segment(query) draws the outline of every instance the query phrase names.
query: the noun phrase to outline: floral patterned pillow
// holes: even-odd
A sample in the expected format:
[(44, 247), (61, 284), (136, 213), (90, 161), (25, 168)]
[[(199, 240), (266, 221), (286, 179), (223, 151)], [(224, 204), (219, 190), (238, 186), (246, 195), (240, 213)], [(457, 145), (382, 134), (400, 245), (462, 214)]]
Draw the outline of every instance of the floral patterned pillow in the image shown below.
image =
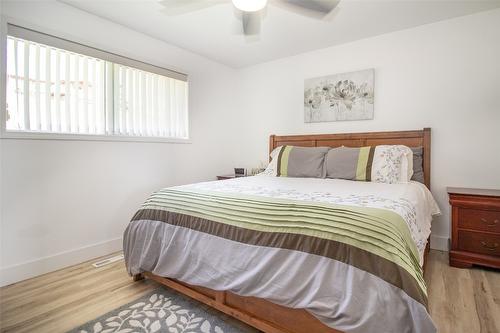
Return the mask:
[(283, 147), (284, 146), (278, 146), (270, 153), (271, 161), (263, 172), (262, 172), (257, 175), (268, 176), (276, 176), (277, 174), (277, 163), (278, 159), (276, 158)]
[(380, 145), (375, 147), (371, 176), (371, 180), (374, 182), (387, 183), (391, 184), (396, 183), (405, 183), (409, 181), (413, 173), (413, 153), (409, 147), (402, 145)]

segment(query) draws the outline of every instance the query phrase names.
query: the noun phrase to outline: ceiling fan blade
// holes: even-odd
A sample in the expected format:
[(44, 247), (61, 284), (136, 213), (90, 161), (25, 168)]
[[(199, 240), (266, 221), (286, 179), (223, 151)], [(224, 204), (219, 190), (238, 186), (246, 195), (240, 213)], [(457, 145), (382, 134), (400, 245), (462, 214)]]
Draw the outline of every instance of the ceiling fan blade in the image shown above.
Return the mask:
[(262, 12), (259, 11), (255, 12), (242, 12), (242, 17), (243, 33), (246, 35), (255, 35), (259, 34), (260, 30), (261, 22), (261, 13)]
[(341, 0), (280, 0), (279, 2), (286, 4), (284, 5), (292, 6), (297, 8), (304, 9), (317, 15), (325, 16), (331, 12), (338, 4)]
[(222, 3), (228, 2), (224, 0), (161, 0), (157, 2), (164, 7), (162, 10), (165, 14), (174, 16), (176, 15), (180, 15), (200, 10), (209, 7)]

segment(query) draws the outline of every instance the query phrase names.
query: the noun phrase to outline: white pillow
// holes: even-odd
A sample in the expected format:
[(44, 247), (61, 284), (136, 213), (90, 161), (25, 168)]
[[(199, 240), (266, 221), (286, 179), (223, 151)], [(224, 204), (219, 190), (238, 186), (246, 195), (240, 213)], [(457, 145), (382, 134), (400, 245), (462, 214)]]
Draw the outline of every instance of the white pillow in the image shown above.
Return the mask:
[(371, 176), (371, 181), (383, 183), (406, 183), (410, 180), (413, 173), (413, 152), (407, 146), (401, 145), (379, 145), (375, 147)]
[(279, 152), (283, 146), (280, 146), (276, 147), (270, 154), (270, 156), (273, 160), (279, 153)]
[(276, 158), (279, 153), (280, 149), (281, 151), (282, 146), (278, 146), (270, 153), (271, 161), (263, 172), (262, 172), (257, 175), (270, 176), (276, 176), (277, 174), (277, 163), (278, 159)]
[(259, 175), (272, 176), (276, 176), (277, 174), (277, 161), (278, 159), (276, 158), (280, 151), (283, 146), (278, 146), (270, 153), (271, 161), (263, 172), (259, 173)]
[(413, 167), (413, 152), (410, 147), (403, 146), (407, 149), (405, 155), (406, 159), (403, 159), (401, 177), (400, 182), (403, 183), (408, 183), (411, 179), (413, 175), (414, 172)]

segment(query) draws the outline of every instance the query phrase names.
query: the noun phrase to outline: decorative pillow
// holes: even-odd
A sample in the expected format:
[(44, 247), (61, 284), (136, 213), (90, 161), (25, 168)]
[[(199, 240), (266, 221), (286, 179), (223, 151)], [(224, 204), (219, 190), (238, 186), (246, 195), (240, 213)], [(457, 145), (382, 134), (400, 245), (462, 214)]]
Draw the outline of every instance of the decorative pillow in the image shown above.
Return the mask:
[(416, 182), (424, 183), (423, 160), (423, 147), (412, 147), (411, 149), (413, 153), (413, 174), (411, 178), (411, 180), (418, 181)]
[(372, 166), (375, 149), (375, 147), (368, 147), (370, 146), (358, 148), (342, 147), (331, 149), (327, 154), (325, 159), (326, 171), (326, 177), (329, 178), (364, 181), (371, 181), (371, 176)]
[(279, 146), (274, 149), (273, 150), (270, 154), (270, 156), (272, 159), (276, 157), (279, 153), (281, 149), (284, 146)]
[(376, 146), (375, 151), (372, 169), (372, 181), (386, 183), (396, 183), (401, 182), (405, 183), (409, 181), (413, 173), (413, 153), (409, 147), (402, 145), (379, 145), (381, 146)]
[(412, 152), (408, 147), (400, 145), (381, 145), (377, 146), (372, 146), (356, 148), (342, 147), (331, 149), (328, 153), (325, 159), (326, 169), (326, 177), (362, 181), (370, 181), (386, 183), (391, 183), (408, 182), (413, 172), (412, 167), (413, 161)]
[(272, 161), (263, 173), (264, 174), (271, 174), (280, 177), (300, 177), (321, 178), (325, 178), (324, 160), (325, 156), (329, 149), (328, 147), (309, 147), (283, 146), (275, 153), (271, 153)]

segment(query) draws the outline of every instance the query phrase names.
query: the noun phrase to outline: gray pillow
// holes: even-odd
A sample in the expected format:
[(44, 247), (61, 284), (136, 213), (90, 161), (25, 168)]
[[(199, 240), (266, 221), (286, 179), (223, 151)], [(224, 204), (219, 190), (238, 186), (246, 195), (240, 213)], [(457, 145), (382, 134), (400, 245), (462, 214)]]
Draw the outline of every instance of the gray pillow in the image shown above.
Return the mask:
[(325, 178), (324, 160), (325, 156), (329, 149), (328, 147), (307, 147), (287, 146), (283, 146), (280, 150), (277, 157), (277, 171), (276, 175), (279, 177), (300, 177), (321, 178)]
[(368, 147), (358, 147), (354, 148), (350, 147), (340, 147), (331, 149), (327, 154), (325, 160), (326, 176), (327, 178), (340, 179), (364, 181), (370, 181), (375, 147), (366, 146)]
[(411, 179), (412, 180), (419, 182), (424, 183), (423, 161), (423, 147), (412, 147), (411, 149), (413, 152), (413, 175)]

